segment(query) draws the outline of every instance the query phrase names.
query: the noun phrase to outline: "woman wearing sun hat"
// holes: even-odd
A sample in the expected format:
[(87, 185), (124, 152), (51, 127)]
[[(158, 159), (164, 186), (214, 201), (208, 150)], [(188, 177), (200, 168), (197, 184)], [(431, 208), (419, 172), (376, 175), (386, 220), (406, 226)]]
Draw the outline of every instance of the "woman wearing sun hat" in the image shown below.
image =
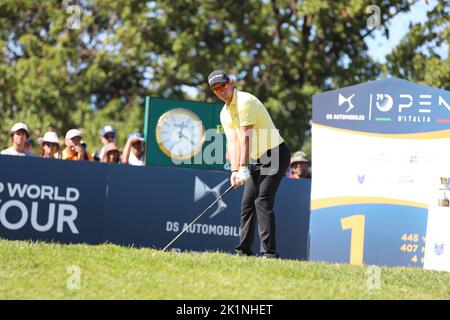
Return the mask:
[(41, 139), (40, 140), (42, 150), (41, 155), (41, 157), (46, 158), (50, 158), (61, 159), (62, 157), (62, 153), (59, 146), (59, 140), (57, 134), (54, 132), (50, 131), (45, 133), (43, 138)]

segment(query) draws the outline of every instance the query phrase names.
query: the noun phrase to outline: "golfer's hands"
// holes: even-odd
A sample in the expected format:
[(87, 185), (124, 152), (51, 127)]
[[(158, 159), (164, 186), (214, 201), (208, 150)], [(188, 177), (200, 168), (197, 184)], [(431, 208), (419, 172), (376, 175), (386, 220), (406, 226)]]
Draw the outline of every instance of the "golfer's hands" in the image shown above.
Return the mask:
[(236, 171), (234, 172), (232, 172), (231, 175), (230, 179), (230, 183), (234, 188), (238, 188), (239, 186), (237, 179), (237, 176), (238, 172)]
[(231, 178), (230, 177), (231, 186), (232, 184), (234, 188), (237, 188), (244, 184), (250, 177), (250, 171), (249, 169), (245, 167), (241, 167), (237, 172), (233, 172)]

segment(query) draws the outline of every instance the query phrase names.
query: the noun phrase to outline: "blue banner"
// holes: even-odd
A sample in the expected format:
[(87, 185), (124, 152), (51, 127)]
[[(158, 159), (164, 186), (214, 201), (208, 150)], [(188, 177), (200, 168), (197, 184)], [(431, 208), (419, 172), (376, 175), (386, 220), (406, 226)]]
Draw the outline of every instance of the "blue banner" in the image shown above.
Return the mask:
[[(0, 236), (9, 239), (24, 239), (54, 241), (65, 243), (87, 243), (94, 244), (106, 242), (122, 245), (161, 249), (216, 199), (229, 185), (229, 174), (217, 171), (184, 169), (151, 166), (141, 167), (20, 157), (0, 156)], [(228, 192), (226, 196), (207, 212), (171, 246), (176, 250), (215, 251), (232, 252), (239, 241), (240, 206), (243, 188)], [(284, 178), (279, 189), (275, 205), (277, 242), (280, 254), (283, 258), (306, 259), (309, 224), (309, 214), (310, 180), (291, 180)], [(256, 232), (254, 250), (259, 253), (259, 244)]]
[(313, 96), (314, 113), (313, 111), (313, 123), (331, 127), (365, 132), (389, 134), (403, 134), (433, 132), (448, 130), (450, 125), (450, 93), (444, 90), (417, 84), (395, 78), (375, 81), (334, 90)]
[(48, 240), (66, 243), (79, 243), (84, 242), (94, 244), (102, 242), (105, 206), (107, 175), (107, 167), (91, 163), (11, 156), (0, 156), (0, 236), (4, 238), (23, 240), (27, 239), (36, 240)]
[[(343, 262), (357, 265), (364, 264), (393, 265), (423, 267), (427, 259), (425, 254), (426, 240), (432, 235), (427, 228), (431, 208), (436, 208), (436, 216), (439, 221), (441, 209), (449, 206), (448, 196), (450, 188), (446, 182), (450, 176), (450, 154), (446, 151), (450, 142), (450, 92), (394, 78), (390, 78), (351, 86), (319, 94), (313, 97), (312, 151), (314, 167), (314, 180), (311, 196), (310, 249), (308, 259), (331, 262)], [(432, 244), (442, 248), (444, 242), (440, 235)], [(443, 253), (438, 258), (442, 260), (447, 259)]]

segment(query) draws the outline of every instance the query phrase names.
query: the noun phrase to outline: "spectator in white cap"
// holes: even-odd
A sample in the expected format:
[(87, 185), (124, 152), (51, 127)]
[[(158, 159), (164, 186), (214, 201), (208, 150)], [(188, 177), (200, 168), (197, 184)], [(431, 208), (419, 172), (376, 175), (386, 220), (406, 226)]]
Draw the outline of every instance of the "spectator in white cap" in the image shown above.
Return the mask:
[(296, 151), (291, 158), (290, 167), (290, 173), (288, 174), (288, 178), (293, 179), (308, 179), (310, 178), (309, 167), (309, 161), (305, 153), (301, 151)]
[(145, 154), (144, 139), (141, 133), (135, 132), (128, 135), (126, 144), (124, 148), (121, 162), (124, 164), (128, 164), (138, 166), (145, 166), (144, 156)]
[[(62, 153), (62, 160), (77, 160), (75, 161), (85, 160), (85, 153), (84, 149), (81, 145), (82, 133), (79, 129), (70, 129), (66, 134), (65, 139), (65, 143), (66, 147)], [(88, 160), (92, 160), (90, 156), (89, 156)]]
[(45, 158), (49, 158), (62, 159), (62, 152), (60, 149), (58, 136), (57, 136), (56, 132), (49, 131), (44, 134), (43, 138), (38, 139), (40, 143), (42, 151), (41, 153), (41, 157)]
[(30, 136), (28, 127), (23, 123), (15, 123), (10, 130), (12, 143), (13, 144), (11, 147), (0, 152), (1, 155), (26, 156), (35, 156), (26, 150), (26, 143)]
[(116, 144), (117, 142), (116, 135), (116, 131), (114, 127), (110, 125), (106, 125), (101, 131), (101, 141), (103, 145), (104, 146), (100, 149), (95, 151), (92, 155), (94, 161), (98, 162), (102, 160), (105, 152), (105, 147), (108, 143), (112, 143)]

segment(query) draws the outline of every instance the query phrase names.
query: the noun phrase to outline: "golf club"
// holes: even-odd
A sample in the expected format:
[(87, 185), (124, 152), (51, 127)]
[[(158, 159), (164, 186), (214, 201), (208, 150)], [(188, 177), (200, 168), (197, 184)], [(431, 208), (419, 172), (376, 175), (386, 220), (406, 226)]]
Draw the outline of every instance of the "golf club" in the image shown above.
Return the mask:
[(187, 230), (188, 230), (191, 225), (193, 224), (205, 213), (216, 203), (226, 194), (232, 189), (233, 189), (233, 186), (231, 186), (226, 190), (210, 205), (194, 220), (185, 228), (169, 243), (161, 250), (164, 251), (165, 251)]

